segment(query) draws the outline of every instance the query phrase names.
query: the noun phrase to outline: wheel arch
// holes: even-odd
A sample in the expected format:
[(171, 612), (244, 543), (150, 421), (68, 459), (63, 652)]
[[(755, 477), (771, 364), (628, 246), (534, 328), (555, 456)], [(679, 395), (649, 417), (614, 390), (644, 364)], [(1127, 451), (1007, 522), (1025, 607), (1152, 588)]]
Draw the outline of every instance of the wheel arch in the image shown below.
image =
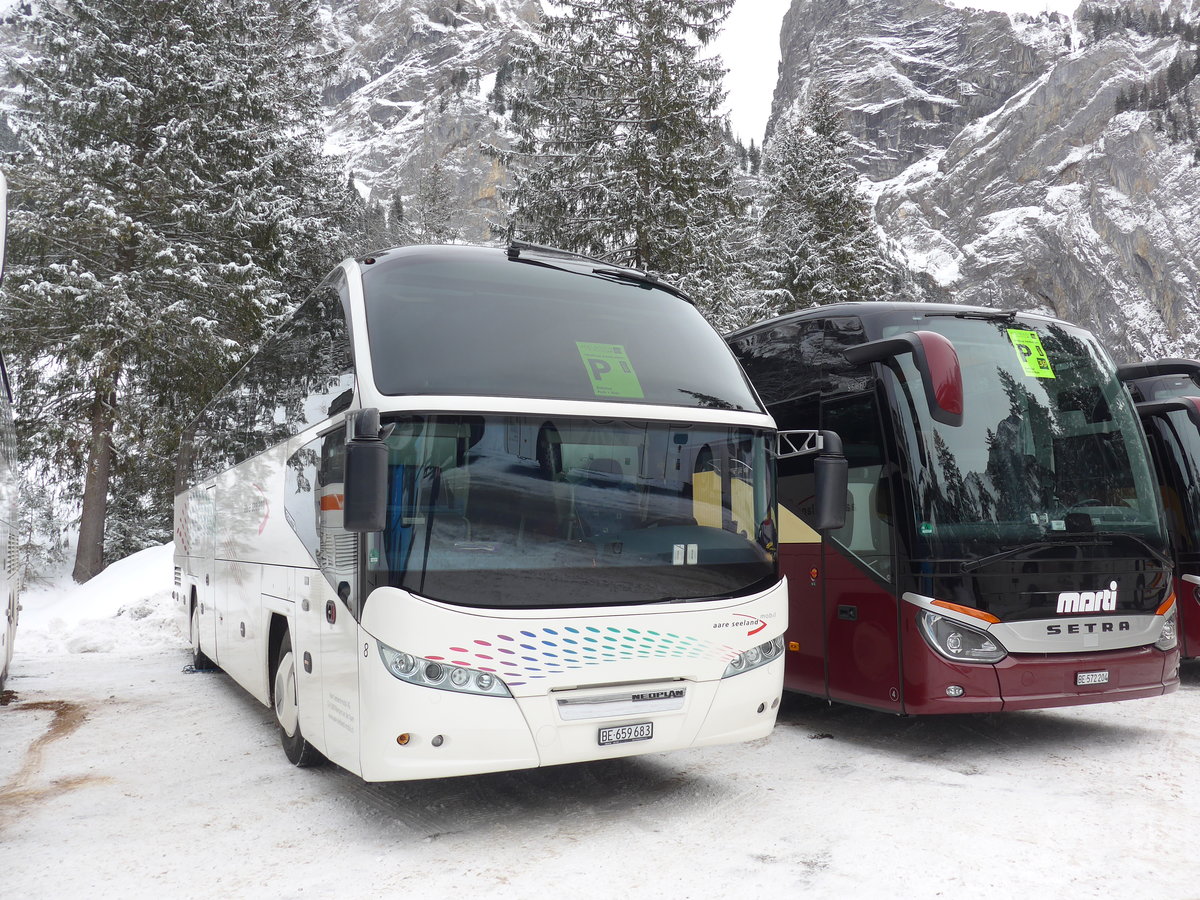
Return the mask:
[(269, 621), (267, 648), (267, 680), (269, 697), (272, 705), (274, 701), (274, 673), (280, 657), (280, 649), (285, 635), (290, 634), (290, 627), (286, 616), (280, 613), (272, 613)]

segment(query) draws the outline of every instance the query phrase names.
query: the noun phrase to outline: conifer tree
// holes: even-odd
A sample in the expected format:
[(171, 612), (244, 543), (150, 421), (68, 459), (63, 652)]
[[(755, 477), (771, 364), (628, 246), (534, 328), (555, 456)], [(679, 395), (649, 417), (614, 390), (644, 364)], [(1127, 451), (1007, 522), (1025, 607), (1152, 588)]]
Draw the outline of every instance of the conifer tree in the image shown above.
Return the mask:
[(510, 98), (519, 140), (508, 159), (514, 174), (512, 226), (516, 236), (622, 262), (672, 277), (709, 307), (735, 302), (721, 245), (725, 227), (742, 209), (734, 189), (735, 156), (726, 141), (724, 124), (718, 116), (724, 71), (718, 59), (702, 57), (703, 47), (718, 34), (733, 0), (564, 0), (542, 16), (540, 40), (520, 52)]
[(332, 62), (318, 51), (314, 0), (160, 0), (145, 4), (106, 0), (64, 0), (46, 5), (31, 34), (36, 60), (14, 71), (23, 88), (18, 130), (27, 148), (13, 169), (12, 251), (0, 322), (16, 377), (26, 452), (54, 467), (81, 509), (74, 578), (85, 581), (104, 567), (105, 558), (170, 538), (173, 456), (181, 429), (252, 347), (266, 321), (296, 300), (342, 252), (345, 190), (321, 152), (319, 92)]
[(850, 162), (848, 151), (849, 138), (843, 128), (831, 92), (820, 85), (813, 90), (803, 111), (792, 110), (779, 122), (765, 151), (759, 274), (760, 286), (769, 293), (776, 312), (841, 301), (883, 299), (894, 274), (883, 256), (869, 203), (859, 190), (857, 174)]

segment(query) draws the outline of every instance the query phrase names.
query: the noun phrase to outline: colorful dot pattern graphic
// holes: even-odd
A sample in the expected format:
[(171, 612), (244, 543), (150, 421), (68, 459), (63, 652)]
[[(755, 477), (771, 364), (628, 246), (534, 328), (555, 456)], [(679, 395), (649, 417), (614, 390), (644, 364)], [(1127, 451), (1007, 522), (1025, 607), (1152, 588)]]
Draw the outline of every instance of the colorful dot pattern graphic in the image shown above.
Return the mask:
[(648, 629), (608, 626), (560, 626), (498, 634), (490, 639), (480, 639), (448, 648), (444, 655), (427, 655), (428, 659), (493, 673), (500, 676), (511, 688), (569, 671), (626, 660), (645, 659), (693, 659), (707, 657), (729, 662), (739, 653), (732, 647), (685, 635)]

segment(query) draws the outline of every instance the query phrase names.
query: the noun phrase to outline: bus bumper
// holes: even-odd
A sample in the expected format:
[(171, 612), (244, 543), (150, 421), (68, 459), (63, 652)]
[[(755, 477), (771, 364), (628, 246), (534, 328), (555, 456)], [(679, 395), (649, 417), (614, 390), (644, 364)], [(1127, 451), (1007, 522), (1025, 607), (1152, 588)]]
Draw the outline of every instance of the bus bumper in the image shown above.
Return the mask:
[[(918, 658), (919, 673), (909, 673), (905, 680), (904, 713), (914, 715), (1012, 711), (1060, 707), (1151, 697), (1175, 691), (1179, 685), (1179, 650), (1162, 651), (1150, 646), (1083, 654), (1011, 654), (996, 665), (967, 665), (950, 663), (929, 652)], [(1107, 682), (1079, 685), (1079, 676), (1107, 672)], [(961, 697), (948, 695), (962, 688)]]
[[(560, 700), (573, 700), (586, 709), (589, 698), (611, 695), (620, 685), (574, 691), (566, 690), (513, 698), (482, 696), (420, 687), (401, 682), (379, 666), (364, 667), (364, 707), (394, 711), (363, 721), (361, 737), (361, 776), (367, 782), (407, 780), (465, 775), (622, 757), (764, 738), (774, 727), (782, 690), (783, 661), (779, 659), (767, 665), (716, 681), (670, 681), (632, 686), (639, 692), (687, 688), (678, 710), (564, 719)], [(652, 723), (650, 739), (600, 745), (601, 728)]]

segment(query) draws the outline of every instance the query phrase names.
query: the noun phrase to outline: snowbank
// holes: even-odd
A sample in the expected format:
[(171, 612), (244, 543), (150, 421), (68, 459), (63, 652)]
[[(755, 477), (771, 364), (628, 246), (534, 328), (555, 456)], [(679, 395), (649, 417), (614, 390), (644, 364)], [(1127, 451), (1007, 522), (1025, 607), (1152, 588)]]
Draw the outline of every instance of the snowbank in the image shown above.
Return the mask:
[(171, 594), (173, 571), (173, 543), (145, 550), (116, 562), (85, 584), (77, 586), (66, 572), (47, 581), (31, 583), (21, 597), (22, 609), (16, 640), (16, 653), (127, 653), (186, 645), (186, 636), (176, 615)]

